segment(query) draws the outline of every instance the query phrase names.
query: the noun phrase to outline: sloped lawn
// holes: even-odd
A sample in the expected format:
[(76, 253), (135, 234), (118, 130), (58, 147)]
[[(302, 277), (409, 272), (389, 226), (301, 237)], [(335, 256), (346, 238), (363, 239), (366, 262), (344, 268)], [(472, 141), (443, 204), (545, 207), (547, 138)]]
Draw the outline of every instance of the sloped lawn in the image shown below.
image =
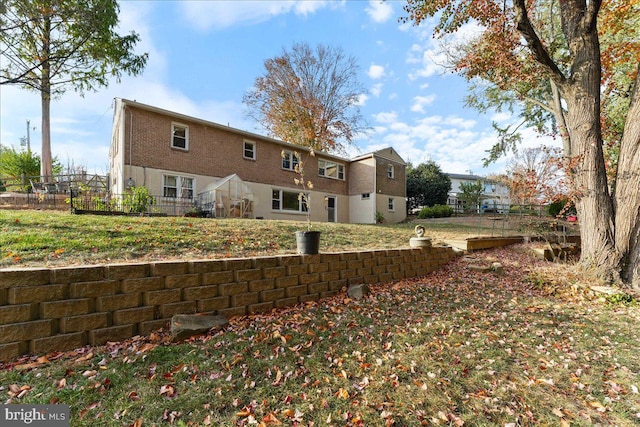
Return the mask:
[(475, 254), (475, 264), (501, 261), (505, 275), (470, 270), (469, 261), (460, 258), (427, 277), (374, 286), (370, 295), (362, 300), (348, 299), (344, 293), (332, 298), (256, 316), (232, 319), (230, 327), (180, 344), (169, 344), (164, 331), (99, 348), (86, 348), (63, 354), (40, 355), (3, 365), (0, 371), (0, 393), (6, 403), (58, 403), (71, 405), (72, 426), (148, 426), (155, 425), (224, 426), (247, 425), (270, 426), (414, 426), (427, 425), (458, 426), (631, 426), (640, 424), (640, 334), (638, 305), (631, 299), (595, 300), (572, 290), (581, 278), (568, 267), (545, 263), (509, 248)]
[[(306, 222), (235, 219), (218, 219), (167, 217), (138, 217), (75, 215), (66, 212), (20, 211), (0, 210), (0, 268), (31, 266), (53, 266), (138, 261), (236, 257), (292, 253), (296, 252), (295, 231), (306, 229)], [(350, 250), (396, 248), (408, 246), (409, 238), (414, 236), (412, 224), (387, 225), (372, 225), (312, 223), (313, 229), (322, 231), (320, 251), (327, 252)], [(461, 238), (478, 231), (478, 227), (456, 224), (427, 223), (428, 235), (436, 240), (457, 236)]]

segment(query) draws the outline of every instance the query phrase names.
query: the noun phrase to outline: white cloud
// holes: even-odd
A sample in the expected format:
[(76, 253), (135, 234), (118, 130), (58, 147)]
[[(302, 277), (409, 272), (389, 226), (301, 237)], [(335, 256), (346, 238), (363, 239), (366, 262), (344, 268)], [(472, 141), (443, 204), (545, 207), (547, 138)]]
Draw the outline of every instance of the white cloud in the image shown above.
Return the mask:
[(372, 86), (371, 91), (370, 91), (373, 96), (378, 97), (379, 97), (382, 91), (383, 84), (381, 83), (377, 83)]
[(389, 1), (375, 0), (369, 0), (369, 6), (365, 10), (374, 22), (379, 23), (383, 23), (387, 21), (392, 17), (394, 13), (392, 5)]
[(427, 96), (417, 96), (413, 98), (413, 103), (410, 109), (411, 111), (421, 113), (425, 113), (424, 107), (428, 106), (434, 102), (436, 98), (435, 94)]
[(385, 67), (381, 65), (372, 64), (369, 68), (367, 72), (368, 76), (373, 79), (379, 79), (385, 76)]
[(374, 115), (374, 119), (378, 122), (385, 124), (388, 124), (396, 122), (398, 117), (397, 113), (395, 111), (391, 112), (382, 112)]
[(176, 3), (185, 20), (192, 26), (201, 31), (206, 31), (212, 28), (222, 29), (238, 25), (251, 25), (267, 21), (276, 16), (290, 13), (306, 16), (326, 7), (337, 8), (342, 6), (343, 2), (333, 1), (308, 0), (282, 1), (247, 0), (243, 1), (221, 0), (217, 1), (181, 1)]
[(361, 94), (355, 104), (357, 106), (365, 106), (368, 99), (368, 95), (364, 94)]

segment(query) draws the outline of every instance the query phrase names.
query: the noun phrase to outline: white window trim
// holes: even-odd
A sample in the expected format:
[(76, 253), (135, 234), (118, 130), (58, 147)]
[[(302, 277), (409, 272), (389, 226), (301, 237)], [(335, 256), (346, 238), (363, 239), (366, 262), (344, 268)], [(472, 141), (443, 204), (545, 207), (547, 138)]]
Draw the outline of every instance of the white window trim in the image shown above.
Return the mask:
[[(188, 151), (189, 149), (189, 126), (181, 123), (176, 122), (172, 122), (171, 131), (171, 141), (170, 139), (171, 148), (179, 150)], [(185, 128), (185, 147), (179, 147), (175, 145), (174, 144), (174, 134), (175, 128), (176, 126), (180, 127)]]
[[(284, 193), (288, 193), (295, 194), (297, 198), (300, 193), (300, 191), (291, 190), (275, 188), (272, 188), (272, 192), (271, 201), (272, 201), (271, 210), (274, 212), (286, 213), (295, 214), (307, 214), (303, 207), (305, 202), (298, 200), (298, 210), (284, 209), (283, 206), (283, 197)], [(273, 207), (273, 200), (279, 200), (279, 208), (277, 209)], [(277, 191), (278, 193), (279, 199), (273, 198), (273, 193)]]
[[(256, 142), (247, 140), (243, 141), (243, 158), (245, 159), (252, 160), (256, 160), (257, 156), (257, 146)], [(252, 157), (246, 156), (246, 144), (249, 144), (253, 146), (252, 153), (253, 151), (253, 155)]]
[(393, 198), (389, 198), (388, 201), (388, 210), (391, 212), (395, 212), (395, 199)]
[(370, 200), (370, 193), (362, 193), (361, 198), (363, 200)]
[[(300, 159), (296, 157), (294, 152), (292, 151), (285, 150), (283, 155), (287, 156), (289, 161), (290, 167), (288, 168), (284, 166), (284, 162), (285, 158), (283, 156), (281, 159), (281, 168), (284, 170), (295, 171), (295, 166), (299, 163)], [(295, 159), (296, 161), (293, 160)]]
[[(185, 199), (194, 200), (196, 193), (196, 181), (195, 177), (176, 175), (177, 174), (164, 173), (162, 176), (162, 197), (166, 198), (175, 199)], [(165, 177), (176, 177), (176, 196), (174, 197), (165, 195), (165, 188), (169, 188), (169, 187), (165, 186)], [(192, 197), (182, 197), (182, 192), (187, 188), (183, 188), (183, 180), (192, 180), (192, 185), (191, 189)], [(171, 189), (175, 187), (170, 187)]]
[(387, 167), (387, 177), (390, 179), (394, 179), (395, 177), (395, 169), (394, 165), (390, 164), (388, 164)]
[[(318, 162), (318, 175), (325, 178), (334, 179), (343, 181), (346, 179), (345, 166), (344, 164), (329, 160), (319, 159)], [(327, 165), (334, 166), (336, 167), (336, 177), (326, 175)], [(340, 177), (340, 173), (342, 173), (342, 177)]]

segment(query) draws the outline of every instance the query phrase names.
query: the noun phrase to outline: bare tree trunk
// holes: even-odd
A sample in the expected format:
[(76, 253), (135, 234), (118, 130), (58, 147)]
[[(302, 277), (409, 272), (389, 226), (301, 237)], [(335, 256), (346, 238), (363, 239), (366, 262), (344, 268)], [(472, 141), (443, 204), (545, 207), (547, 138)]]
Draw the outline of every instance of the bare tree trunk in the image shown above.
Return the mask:
[(41, 128), (42, 126), (41, 171), (41, 179), (45, 182), (50, 182), (52, 179), (52, 160), (51, 147), (50, 124), (51, 81), (50, 73), (51, 69), (49, 58), (50, 58), (50, 50), (51, 18), (45, 15), (43, 25), (43, 49), (42, 56), (44, 59), (42, 64), (41, 89), (42, 121)]
[(581, 226), (581, 262), (588, 267), (597, 267), (599, 275), (607, 280), (617, 280), (619, 276), (619, 258), (615, 250), (614, 235), (614, 216), (613, 203), (609, 191), (602, 145), (602, 137), (600, 125), (600, 62), (598, 34), (595, 27), (589, 32), (576, 23), (583, 20), (580, 15), (567, 14), (563, 23), (566, 27), (574, 57), (571, 80), (559, 84), (567, 105), (566, 121), (570, 139), (572, 157), (576, 162), (572, 175), (577, 209)]
[(623, 281), (635, 287), (640, 287), (640, 88), (637, 79), (636, 81), (627, 115), (621, 145), (619, 158), (614, 202), (616, 231), (615, 238), (616, 248), (621, 258), (621, 271)]

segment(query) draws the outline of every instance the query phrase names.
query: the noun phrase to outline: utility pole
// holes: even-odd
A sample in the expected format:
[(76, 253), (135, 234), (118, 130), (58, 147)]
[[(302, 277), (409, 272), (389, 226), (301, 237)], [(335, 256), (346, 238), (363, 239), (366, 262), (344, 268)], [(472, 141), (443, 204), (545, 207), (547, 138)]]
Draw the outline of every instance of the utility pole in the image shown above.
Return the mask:
[(26, 120), (27, 128), (27, 132), (26, 137), (24, 137), (20, 138), (21, 146), (24, 146), (26, 143), (27, 148), (27, 152), (31, 153), (30, 144), (30, 120)]
[(27, 147), (27, 152), (29, 153), (31, 152), (30, 145), (30, 120), (26, 120), (27, 126), (27, 135), (26, 139)]

